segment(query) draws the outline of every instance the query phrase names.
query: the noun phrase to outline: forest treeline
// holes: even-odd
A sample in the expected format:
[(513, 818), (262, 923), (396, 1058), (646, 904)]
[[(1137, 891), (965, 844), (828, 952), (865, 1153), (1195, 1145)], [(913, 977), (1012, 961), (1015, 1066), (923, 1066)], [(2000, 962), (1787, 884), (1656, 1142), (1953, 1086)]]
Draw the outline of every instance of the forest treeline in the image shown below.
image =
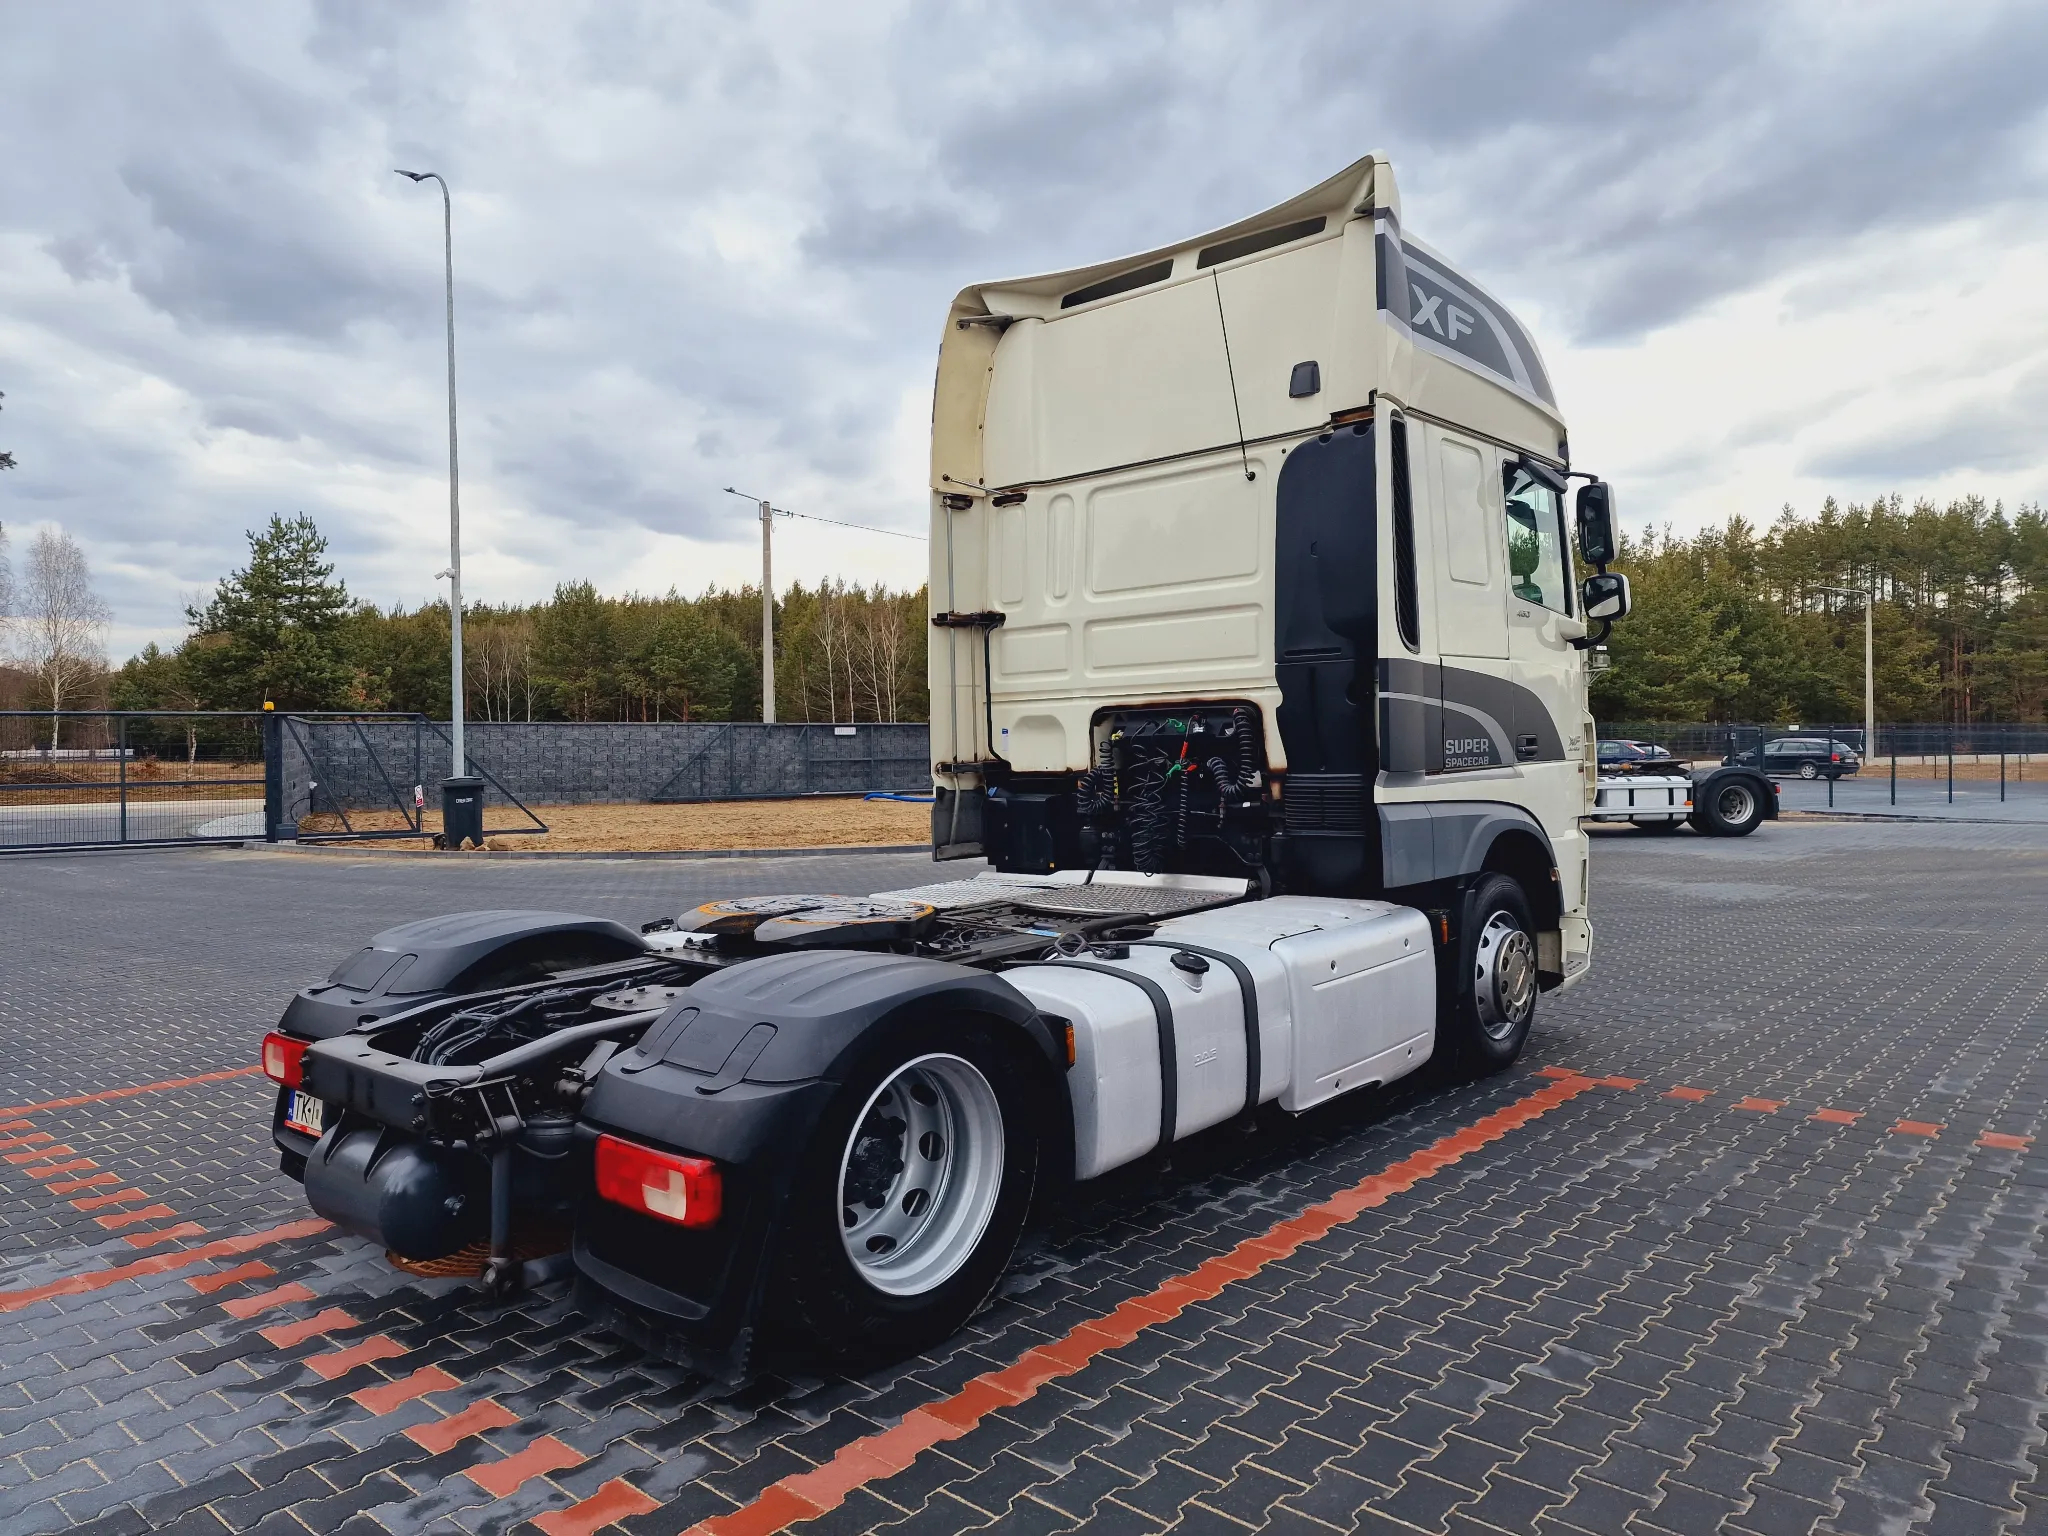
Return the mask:
[(1974, 496), (1939, 505), (1893, 497), (1862, 505), (1826, 500), (1811, 517), (1786, 508), (1766, 527), (1738, 516), (1685, 538), (1666, 532), (1625, 540), (1616, 567), (1632, 579), (1634, 612), (1609, 637), (1612, 666), (1593, 684), (1593, 713), (1603, 721), (1853, 721), (1862, 716), (1863, 624), (1861, 599), (1827, 591), (1831, 587), (1872, 593), (1876, 711), (1880, 721), (2041, 721), (2048, 703), (2048, 516), (2038, 504), (2011, 513)]
[[(1593, 709), (1601, 720), (1850, 721), (1862, 714), (1861, 600), (1827, 588), (1874, 592), (1876, 705), (1881, 721), (2038, 722), (2048, 716), (2048, 517), (2037, 504), (2010, 512), (1973, 496), (1941, 505), (1893, 497), (1862, 505), (1827, 501), (1808, 517), (1787, 508), (1768, 526), (1738, 516), (1689, 536), (1655, 532), (1625, 541), (1618, 563), (1634, 583), (1634, 612), (1609, 637), (1612, 666), (1594, 682)], [(189, 614), (190, 633), (174, 651), (149, 647), (108, 679), (103, 697), (116, 708), (238, 708), (415, 710), (445, 718), (448, 701), (446, 604), (386, 610), (355, 601), (335, 574), (318, 529), (302, 516), (251, 534), (250, 561)], [(466, 693), (471, 717), (504, 720), (758, 720), (760, 592), (714, 589), (698, 597), (601, 596), (589, 582), (564, 582), (545, 603), (466, 608)], [(777, 605), (777, 715), (784, 720), (926, 720), (926, 595), (830, 583), (784, 592)]]
[[(223, 580), (206, 603), (188, 610), (189, 634), (173, 651), (149, 645), (109, 679), (108, 702), (117, 709), (236, 709), (416, 711), (444, 719), (450, 711), (449, 618), (447, 603), (385, 609), (353, 599), (327, 559), (325, 538), (302, 515), (251, 533), (249, 563)], [(465, 711), (472, 720), (716, 721), (760, 719), (760, 588), (712, 589), (700, 596), (603, 596), (587, 581), (560, 583), (549, 600), (529, 605), (464, 604)], [(813, 588), (795, 584), (778, 598), (776, 616), (776, 713), (781, 721), (921, 721), (927, 718), (925, 594), (827, 581)]]

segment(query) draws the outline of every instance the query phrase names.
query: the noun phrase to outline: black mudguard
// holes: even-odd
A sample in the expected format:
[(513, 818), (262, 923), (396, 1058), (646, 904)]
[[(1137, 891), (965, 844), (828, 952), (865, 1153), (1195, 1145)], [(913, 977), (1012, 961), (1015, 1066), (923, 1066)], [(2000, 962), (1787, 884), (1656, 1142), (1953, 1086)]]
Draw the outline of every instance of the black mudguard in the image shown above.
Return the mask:
[[(604, 1132), (719, 1162), (724, 1183), (724, 1212), (715, 1227), (690, 1231), (592, 1197), (579, 1212), (574, 1242), (579, 1304), (638, 1341), (728, 1380), (744, 1375), (776, 1247), (779, 1218), (801, 1155), (839, 1084), (898, 1020), (967, 1015), (1006, 1022), (1030, 1039), (1057, 1084), (1065, 1068), (1064, 1050), (1028, 1001), (999, 976), (946, 962), (885, 954), (825, 951), (772, 955), (707, 976), (632, 1048), (608, 1062), (584, 1107), (580, 1133), (593, 1141)], [(1063, 1091), (1046, 1096), (1051, 1112), (1065, 1119), (1047, 1138), (1055, 1147), (1072, 1148), (1070, 1101)]]
[[(642, 936), (612, 920), (550, 911), (492, 910), (453, 914), (399, 925), (382, 931), (342, 962), (325, 981), (301, 988), (287, 1006), (277, 1028), (286, 1035), (317, 1042), (364, 1030), (406, 1011), (447, 997), (479, 995), (535, 982), (560, 971), (638, 958), (649, 952)], [(287, 1175), (301, 1178), (316, 1139), (287, 1127), (284, 1120), (289, 1090), (279, 1090), (272, 1118), (272, 1137)], [(405, 1125), (405, 1116), (384, 1116), (386, 1123)]]
[(382, 931), (340, 965), (325, 982), (299, 989), (278, 1025), (286, 1033), (306, 1039), (325, 1039), (440, 996), (477, 992), (538, 980), (553, 972), (636, 957), (648, 951), (642, 936), (612, 920), (548, 911), (500, 910), (462, 913), (408, 923)]
[(1746, 764), (1725, 764), (1714, 768), (1694, 771), (1692, 775), (1694, 803), (1701, 803), (1714, 786), (1728, 782), (1732, 778), (1739, 778), (1748, 783), (1760, 801), (1762, 820), (1776, 820), (1780, 817), (1778, 788), (1765, 772)]

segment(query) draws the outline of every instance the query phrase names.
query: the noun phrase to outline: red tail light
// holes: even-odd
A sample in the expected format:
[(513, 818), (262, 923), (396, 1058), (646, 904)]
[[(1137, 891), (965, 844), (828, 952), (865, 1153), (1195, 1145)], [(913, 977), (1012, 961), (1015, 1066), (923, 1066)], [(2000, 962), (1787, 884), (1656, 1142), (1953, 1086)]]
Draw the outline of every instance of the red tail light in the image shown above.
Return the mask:
[(261, 1056), (262, 1068), (266, 1076), (287, 1089), (298, 1089), (302, 1082), (302, 1060), (310, 1042), (292, 1038), (272, 1031), (264, 1037)]
[(595, 1152), (596, 1190), (603, 1199), (686, 1228), (701, 1228), (716, 1224), (722, 1210), (722, 1177), (716, 1162), (664, 1152), (605, 1134), (598, 1137)]

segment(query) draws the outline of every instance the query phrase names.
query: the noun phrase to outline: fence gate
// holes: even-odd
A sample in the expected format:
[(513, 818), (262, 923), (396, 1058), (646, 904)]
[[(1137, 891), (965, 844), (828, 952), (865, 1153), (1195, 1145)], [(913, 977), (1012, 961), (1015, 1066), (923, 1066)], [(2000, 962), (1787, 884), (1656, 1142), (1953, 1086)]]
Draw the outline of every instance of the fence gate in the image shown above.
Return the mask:
[(265, 836), (266, 734), (263, 715), (256, 712), (0, 711), (0, 852), (239, 842)]
[[(451, 752), (447, 731), (420, 714), (293, 714), (278, 719), (276, 767), (270, 793), (274, 821), (265, 835), (304, 842), (439, 837), (441, 784), (449, 769)], [(467, 771), (485, 781), (485, 835), (544, 834), (548, 827), (470, 750), (465, 751)]]

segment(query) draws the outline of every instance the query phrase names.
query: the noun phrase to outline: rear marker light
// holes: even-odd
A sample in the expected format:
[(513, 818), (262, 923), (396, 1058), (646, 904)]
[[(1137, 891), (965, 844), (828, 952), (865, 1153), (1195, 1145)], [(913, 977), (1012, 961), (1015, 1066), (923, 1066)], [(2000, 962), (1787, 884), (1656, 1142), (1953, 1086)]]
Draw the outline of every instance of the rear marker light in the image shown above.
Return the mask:
[(303, 1074), (302, 1068), (303, 1058), (310, 1042), (295, 1039), (272, 1031), (264, 1037), (261, 1056), (262, 1069), (267, 1077), (286, 1089), (297, 1089), (301, 1086)]
[(596, 1189), (601, 1198), (664, 1221), (690, 1229), (715, 1225), (722, 1210), (722, 1178), (717, 1164), (710, 1160), (669, 1153), (604, 1134), (598, 1137), (595, 1152)]

